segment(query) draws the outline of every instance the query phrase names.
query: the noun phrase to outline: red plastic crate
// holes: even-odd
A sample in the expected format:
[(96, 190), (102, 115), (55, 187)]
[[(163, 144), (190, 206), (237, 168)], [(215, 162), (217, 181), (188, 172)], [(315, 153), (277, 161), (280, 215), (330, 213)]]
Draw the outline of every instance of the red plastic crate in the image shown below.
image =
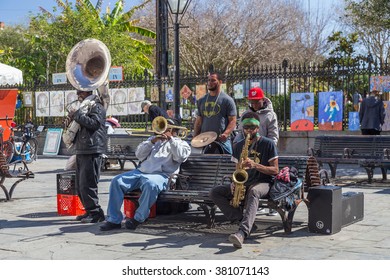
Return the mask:
[[(124, 201), (124, 213), (127, 219), (128, 218), (134, 218), (135, 213), (137, 206), (132, 200), (125, 198)], [(156, 217), (156, 204), (153, 204), (150, 210), (149, 218), (153, 218)]]
[(85, 210), (78, 196), (76, 195), (71, 195), (57, 194), (57, 211), (59, 215), (75, 216), (84, 214)]

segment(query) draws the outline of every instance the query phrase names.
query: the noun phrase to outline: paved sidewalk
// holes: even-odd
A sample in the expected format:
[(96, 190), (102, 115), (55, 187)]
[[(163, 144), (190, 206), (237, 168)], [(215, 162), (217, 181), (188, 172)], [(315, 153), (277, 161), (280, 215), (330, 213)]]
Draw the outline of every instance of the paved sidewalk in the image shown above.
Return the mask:
[[(355, 191), (364, 193), (365, 211), (364, 220), (343, 228), (339, 233), (332, 235), (309, 234), (307, 226), (308, 214), (306, 206), (302, 203), (296, 213), (292, 235), (284, 235), (279, 216), (273, 217), (259, 215), (256, 221), (259, 230), (248, 239), (242, 249), (236, 251), (227, 239), (228, 234), (236, 231), (236, 227), (226, 222), (219, 213), (217, 217), (217, 227), (213, 229), (206, 229), (203, 213), (194, 204), (190, 211), (178, 215), (160, 216), (150, 220), (135, 231), (129, 231), (125, 229), (105, 233), (99, 232), (99, 224), (81, 224), (75, 221), (73, 216), (61, 216), (57, 215), (56, 188), (56, 174), (63, 171), (67, 157), (40, 157), (37, 162), (30, 164), (30, 168), (35, 174), (35, 178), (20, 183), (15, 189), (12, 201), (0, 201), (0, 260), (76, 260), (99, 259), (103, 260), (180, 259), (202, 260), (207, 259), (223, 260), (236, 259), (248, 260), (252, 259), (335, 260), (390, 260), (390, 227), (389, 210), (390, 186), (389, 181), (381, 182), (379, 174), (375, 175), (374, 183), (369, 185), (363, 180), (366, 176), (363, 170), (358, 170), (348, 166), (337, 171), (340, 176), (335, 182), (343, 186), (343, 192)], [(109, 182), (116, 172), (103, 172), (100, 185), (101, 204), (105, 211), (107, 206)], [(5, 183), (10, 188), (12, 179), (7, 179)], [(0, 191), (0, 199), (4, 199), (4, 194)]]

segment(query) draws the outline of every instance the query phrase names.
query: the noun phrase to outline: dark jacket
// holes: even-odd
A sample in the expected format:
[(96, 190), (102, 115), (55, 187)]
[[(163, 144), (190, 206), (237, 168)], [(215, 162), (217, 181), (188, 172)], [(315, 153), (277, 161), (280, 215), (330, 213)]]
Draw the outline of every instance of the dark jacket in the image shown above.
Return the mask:
[(76, 122), (80, 124), (80, 129), (77, 134), (75, 138), (75, 144), (76, 154), (101, 154), (106, 152), (106, 148), (107, 134), (105, 126), (106, 112), (102, 104), (95, 98), (96, 103), (86, 114), (82, 114), (79, 109), (76, 111), (73, 118)]
[(360, 124), (362, 129), (373, 129), (381, 131), (381, 126), (383, 125), (385, 117), (385, 112), (384, 105), (383, 101), (379, 99), (374, 96), (370, 96), (367, 98), (365, 98), (361, 104), (359, 115)]
[(151, 105), (149, 108), (148, 112), (149, 114), (149, 120), (152, 122), (154, 118), (156, 118), (158, 116), (162, 116), (167, 119), (169, 117), (166, 111), (163, 109), (155, 105)]

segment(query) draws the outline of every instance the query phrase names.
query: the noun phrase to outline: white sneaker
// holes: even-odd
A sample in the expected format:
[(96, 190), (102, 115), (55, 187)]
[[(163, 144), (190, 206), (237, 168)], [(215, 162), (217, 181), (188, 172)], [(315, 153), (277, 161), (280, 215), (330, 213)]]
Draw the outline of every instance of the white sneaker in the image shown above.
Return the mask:
[(277, 211), (273, 209), (269, 209), (269, 213), (266, 215), (270, 216), (274, 216), (278, 215), (278, 212)]
[(265, 214), (266, 212), (266, 208), (258, 208), (257, 213), (258, 214)]

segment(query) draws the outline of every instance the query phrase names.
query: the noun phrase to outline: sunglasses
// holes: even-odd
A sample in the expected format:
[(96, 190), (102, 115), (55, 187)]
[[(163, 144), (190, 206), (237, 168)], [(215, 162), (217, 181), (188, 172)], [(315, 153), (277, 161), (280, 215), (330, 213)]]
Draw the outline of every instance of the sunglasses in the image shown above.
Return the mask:
[(258, 126), (254, 125), (247, 125), (243, 126), (243, 129), (246, 130), (254, 130), (258, 128)]

